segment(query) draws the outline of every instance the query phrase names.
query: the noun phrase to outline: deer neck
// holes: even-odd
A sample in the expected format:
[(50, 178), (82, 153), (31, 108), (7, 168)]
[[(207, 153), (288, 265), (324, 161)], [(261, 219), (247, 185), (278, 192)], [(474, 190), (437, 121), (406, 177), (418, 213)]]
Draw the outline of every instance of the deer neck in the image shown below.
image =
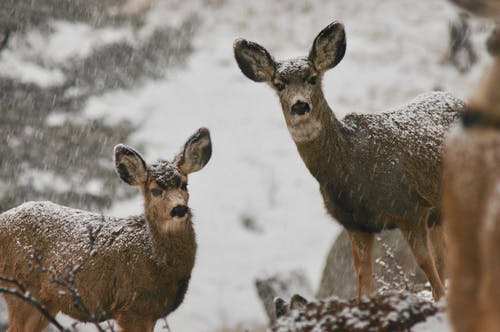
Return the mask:
[(154, 260), (161, 264), (167, 264), (171, 267), (183, 267), (185, 264), (189, 271), (194, 261), (196, 250), (196, 243), (194, 230), (192, 226), (191, 217), (184, 221), (178, 221), (174, 220), (162, 221), (157, 220), (154, 216), (148, 216), (146, 213), (146, 218), (150, 234), (150, 238), (152, 247), (152, 256)]
[(320, 129), (318, 134), (312, 140), (302, 141), (294, 140), (300, 155), (311, 174), (321, 183), (328, 181), (339, 174), (343, 174), (345, 162), (347, 158), (348, 141), (342, 129), (342, 125), (336, 117), (327, 103), (320, 89), (312, 100), (312, 115), (316, 116), (313, 120), (317, 121)]

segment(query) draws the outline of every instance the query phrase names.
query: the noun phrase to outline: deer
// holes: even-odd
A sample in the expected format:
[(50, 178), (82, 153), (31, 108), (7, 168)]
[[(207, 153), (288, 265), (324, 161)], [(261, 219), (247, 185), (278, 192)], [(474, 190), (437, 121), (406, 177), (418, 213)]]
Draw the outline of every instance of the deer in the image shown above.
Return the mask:
[[(201, 128), (186, 141), (182, 150), (170, 161), (161, 159), (148, 165), (139, 153), (129, 146), (119, 144), (114, 147), (114, 163), (116, 172), (125, 183), (139, 188), (144, 200), (144, 213), (122, 218), (108, 216), (63, 206), (50, 202), (28, 202), (0, 214), (0, 276), (6, 277), (0, 280), (14, 280), (40, 302), (53, 317), (60, 311), (79, 321), (103, 321), (114, 318), (122, 331), (153, 331), (156, 321), (165, 317), (179, 307), (186, 294), (195, 260), (197, 246), (191, 210), (188, 206), (188, 175), (203, 168), (211, 158), (212, 148), (209, 129)], [(9, 332), (41, 332), (50, 323), (39, 311), (24, 301), (4, 294), (8, 310)], [(74, 283), (69, 290), (63, 283), (73, 272)]]
[(333, 21), (315, 37), (308, 55), (292, 59), (276, 61), (262, 45), (240, 38), (235, 40), (233, 47), (236, 61), (244, 76), (256, 82), (267, 82), (277, 93), (288, 130), (305, 165), (317, 181), (327, 212), (345, 228), (349, 235), (355, 268), (357, 273), (358, 297), (370, 295), (373, 264), (372, 252), (375, 234), (384, 230), (398, 228), (406, 239), (418, 264), (423, 270), (431, 285), (434, 298), (440, 299), (445, 291), (443, 286), (444, 270), (444, 238), (441, 220), (441, 150), (444, 133), (454, 123), (464, 107), (463, 102), (449, 93), (441, 92), (432, 92), (421, 94), (404, 106), (383, 112), (370, 114), (349, 113), (341, 120), (337, 119), (324, 97), (322, 90), (322, 79), (325, 72), (338, 64), (344, 56), (346, 49), (346, 38), (344, 26), (340, 21)]
[[(443, 216), (449, 248), (449, 270), (448, 313), (453, 330), (457, 332), (492, 332), (500, 330), (500, 289), (498, 282), (500, 275), (500, 46), (500, 24), (496, 28), (487, 40), (487, 49), (493, 60), (486, 73), (480, 80), (478, 85), (469, 98), (466, 111), (461, 117), (461, 121), (446, 135), (443, 160)], [(479, 16), (493, 18), (500, 22), (500, 1), (481, 0), (472, 2), (454, 0), (453, 2)]]

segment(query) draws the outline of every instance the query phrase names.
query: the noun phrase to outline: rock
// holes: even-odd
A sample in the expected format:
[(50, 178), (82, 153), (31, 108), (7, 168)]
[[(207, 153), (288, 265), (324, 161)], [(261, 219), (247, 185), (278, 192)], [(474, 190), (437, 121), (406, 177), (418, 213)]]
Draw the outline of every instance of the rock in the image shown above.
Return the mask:
[[(425, 284), (427, 281), (425, 275), (416, 264), (412, 254), (406, 242), (398, 230), (392, 231), (385, 231), (376, 236), (374, 251), (374, 269), (372, 285), (372, 294), (382, 291), (392, 289), (410, 289), (419, 284)], [(344, 229), (340, 234), (335, 241), (328, 255), (319, 288), (316, 295), (319, 299), (328, 297), (334, 295), (340, 298), (346, 299), (350, 299), (357, 296), (357, 278), (354, 269), (351, 247), (347, 234)]]
[(262, 302), (269, 319), (271, 325), (275, 323), (276, 317), (274, 299), (279, 298), (278, 303), (283, 304), (281, 307), (285, 308), (288, 304), (281, 299), (300, 298), (295, 294), (300, 294), (301, 296), (309, 299), (313, 299), (313, 291), (310, 283), (303, 270), (294, 270), (289, 272), (277, 274), (270, 276), (256, 279), (255, 283), (258, 295)]

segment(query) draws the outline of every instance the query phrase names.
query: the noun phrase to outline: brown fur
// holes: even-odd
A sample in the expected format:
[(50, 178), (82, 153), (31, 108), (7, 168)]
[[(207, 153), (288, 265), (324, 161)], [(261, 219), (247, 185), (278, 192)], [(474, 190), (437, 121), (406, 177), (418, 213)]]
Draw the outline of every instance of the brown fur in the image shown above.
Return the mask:
[[(148, 166), (137, 152), (123, 145), (115, 146), (115, 162), (118, 174), (125, 182), (138, 186), (144, 198), (144, 214), (125, 218), (110, 217), (62, 206), (49, 202), (30, 202), (0, 214), (0, 275), (18, 280), (54, 316), (60, 311), (78, 320), (85, 321), (115, 319), (123, 331), (153, 331), (156, 320), (165, 317), (182, 303), (195, 261), (196, 247), (195, 235), (187, 205), (189, 196), (186, 187), (188, 173), (201, 169), (209, 160), (211, 153), (210, 135), (207, 129), (200, 129), (188, 142), (182, 152), (183, 158), (175, 162), (159, 161)], [(5, 296), (9, 314), (9, 332), (40, 332), (49, 324), (36, 309), (20, 300), (9, 295)], [(79, 268), (69, 288), (59, 283), (69, 281), (72, 269)], [(71, 294), (71, 288), (78, 291), (80, 300), (76, 301)], [(181, 206), (185, 207), (185, 213), (175, 212)], [(85, 307), (79, 307), (78, 302)]]
[(358, 274), (358, 295), (369, 295), (372, 275), (372, 254), (374, 233), (396, 227), (401, 230), (408, 242), (418, 263), (426, 274), (432, 286), (434, 297), (439, 298), (445, 293), (442, 282), (444, 265), (442, 228), (440, 222), (441, 147), (444, 133), (455, 120), (463, 107), (463, 103), (449, 94), (443, 93), (433, 93), (422, 95), (407, 105), (389, 112), (374, 114), (351, 114), (338, 121), (325, 99), (321, 87), (323, 73), (338, 64), (344, 55), (346, 47), (344, 27), (341, 23), (335, 21), (322, 30), (315, 39), (308, 56), (284, 61), (275, 61), (266, 49), (255, 43), (240, 39), (234, 43), (235, 57), (243, 73), (252, 80), (268, 82), (277, 91), (286, 124), (301, 156), (308, 169), (318, 182), (327, 211), (347, 229), (352, 245), (355, 267)]
[[(449, 263), (450, 283), (448, 301), (450, 319), (455, 332), (489, 332), (500, 331), (500, 287), (498, 283), (500, 279), (500, 124), (500, 35), (500, 30), (498, 26), (488, 43), (490, 53), (494, 56), (494, 62), (487, 75), (481, 80), (478, 90), (471, 98), (469, 104), (471, 111), (465, 114), (462, 125), (457, 126), (447, 137), (445, 145), (443, 180), (443, 212), (447, 234), (449, 239)], [(500, 1), (475, 1), (472, 7), (465, 7), (481, 15), (500, 18)], [(491, 6), (487, 13), (480, 8), (487, 8)], [(464, 1), (454, 1), (462, 5)]]
[(500, 1), (496, 0), (451, 0), (452, 2), (461, 7), (475, 14), (486, 17), (494, 18), (498, 19), (500, 10)]

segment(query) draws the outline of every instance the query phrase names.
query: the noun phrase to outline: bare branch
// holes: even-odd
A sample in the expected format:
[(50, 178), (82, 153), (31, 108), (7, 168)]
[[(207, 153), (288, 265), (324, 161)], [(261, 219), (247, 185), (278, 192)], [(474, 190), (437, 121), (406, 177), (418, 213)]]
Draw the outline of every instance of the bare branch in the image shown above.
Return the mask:
[(166, 329), (167, 332), (171, 332), (171, 330), (166, 317), (163, 318), (163, 324), (164, 322), (163, 328)]
[(2, 281), (6, 283), (9, 283), (13, 284), (19, 288), (22, 292), (26, 293), (27, 291), (23, 284), (17, 280), (16, 279), (0, 276), (0, 281)]
[[(42, 304), (41, 304), (27, 292), (23, 293), (17, 290), (10, 288), (0, 287), (0, 293), (4, 293), (7, 294), (12, 295), (30, 304), (35, 308), (52, 324), (60, 331), (65, 332), (71, 331), (65, 328), (48, 312)], [(2, 279), (10, 279), (1, 277), (2, 281), (6, 281)]]
[(379, 241), (384, 250), (385, 255), (376, 259), (375, 263), (379, 265), (384, 269), (389, 269), (394, 273), (391, 273), (392, 279), (389, 283), (385, 281), (383, 277), (379, 276), (377, 280), (382, 286), (377, 293), (382, 293), (387, 291), (391, 289), (400, 289), (410, 291), (412, 287), (412, 282), (405, 273), (404, 268), (400, 264), (398, 260), (395, 256), (393, 249), (379, 237), (377, 237), (377, 241)]

